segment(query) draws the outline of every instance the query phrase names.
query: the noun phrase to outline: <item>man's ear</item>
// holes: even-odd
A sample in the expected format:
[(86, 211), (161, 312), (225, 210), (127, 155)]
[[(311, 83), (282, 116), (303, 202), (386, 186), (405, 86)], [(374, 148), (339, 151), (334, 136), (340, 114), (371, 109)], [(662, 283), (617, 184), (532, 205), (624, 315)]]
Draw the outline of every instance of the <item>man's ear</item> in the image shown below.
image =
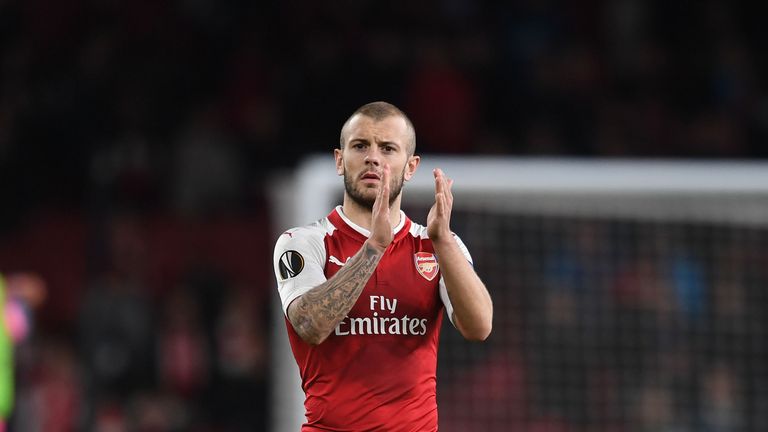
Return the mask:
[(415, 155), (410, 157), (406, 165), (406, 168), (404, 174), (404, 181), (408, 181), (412, 178), (415, 173), (420, 162), (420, 156)]
[(338, 176), (344, 175), (344, 168), (342, 154), (342, 150), (340, 149), (334, 149), (334, 155), (336, 167), (337, 175), (340, 175)]

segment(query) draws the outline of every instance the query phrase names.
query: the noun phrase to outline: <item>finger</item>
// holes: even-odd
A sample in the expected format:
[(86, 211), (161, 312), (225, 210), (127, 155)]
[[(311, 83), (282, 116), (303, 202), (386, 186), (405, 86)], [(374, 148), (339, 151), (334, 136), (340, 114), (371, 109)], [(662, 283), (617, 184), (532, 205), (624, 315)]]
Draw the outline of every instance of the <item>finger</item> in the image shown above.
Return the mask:
[(444, 202), (445, 198), (443, 193), (436, 193), (435, 198), (435, 205), (436, 215), (439, 219), (443, 217), (444, 213)]
[(389, 205), (390, 195), (390, 187), (388, 183), (383, 185), (382, 184), (381, 190), (382, 188), (382, 192), (381, 196), (382, 202), (381, 204), (383, 209), (388, 209)]
[(448, 207), (452, 206), (453, 196), (451, 191), (451, 187), (453, 183), (453, 180), (449, 179), (441, 169), (437, 169), (438, 173), (436, 180), (439, 179), (440, 185), (440, 190), (444, 195), (445, 200), (444, 204), (448, 206)]
[(448, 206), (453, 206), (453, 179), (447, 178), (446, 176), (447, 182), (446, 180), (445, 191), (445, 197), (447, 201)]
[(443, 192), (443, 188), (444, 186), (442, 181), (443, 175), (442, 170), (438, 168), (437, 168), (433, 170), (433, 174), (435, 179), (435, 192), (437, 193), (441, 193)]
[(388, 164), (384, 164), (382, 172), (382, 177), (380, 186), (379, 191), (379, 197), (381, 197), (383, 206), (388, 206), (389, 201), (390, 187), (390, 168)]

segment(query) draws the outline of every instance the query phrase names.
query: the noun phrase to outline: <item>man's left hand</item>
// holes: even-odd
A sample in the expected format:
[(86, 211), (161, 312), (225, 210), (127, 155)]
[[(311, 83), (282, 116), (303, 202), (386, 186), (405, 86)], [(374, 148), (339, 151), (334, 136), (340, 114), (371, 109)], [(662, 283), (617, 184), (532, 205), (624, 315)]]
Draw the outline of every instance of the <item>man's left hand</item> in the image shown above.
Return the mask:
[(427, 230), (429, 237), (432, 241), (439, 241), (451, 238), (450, 219), (453, 202), (453, 197), (451, 189), (453, 184), (453, 180), (448, 178), (439, 167), (433, 170), (435, 180), (435, 203), (430, 210), (427, 219)]

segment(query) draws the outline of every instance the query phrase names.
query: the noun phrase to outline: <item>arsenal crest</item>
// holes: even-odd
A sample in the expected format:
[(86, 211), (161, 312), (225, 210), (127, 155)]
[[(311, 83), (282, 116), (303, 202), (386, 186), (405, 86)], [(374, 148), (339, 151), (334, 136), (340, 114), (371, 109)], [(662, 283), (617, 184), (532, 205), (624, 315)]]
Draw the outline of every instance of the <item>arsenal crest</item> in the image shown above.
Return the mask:
[(423, 252), (418, 252), (414, 254), (414, 262), (417, 270), (423, 277), (429, 281), (433, 280), (439, 271), (439, 266), (436, 258), (433, 253)]

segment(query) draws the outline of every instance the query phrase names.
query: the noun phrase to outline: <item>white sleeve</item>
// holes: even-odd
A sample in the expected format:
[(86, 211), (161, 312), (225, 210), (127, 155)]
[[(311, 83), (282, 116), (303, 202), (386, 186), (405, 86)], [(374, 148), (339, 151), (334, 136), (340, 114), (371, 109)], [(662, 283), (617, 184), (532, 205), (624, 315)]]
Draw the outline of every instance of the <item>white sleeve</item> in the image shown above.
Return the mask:
[(276, 242), (273, 258), (273, 264), (283, 311), (287, 315), (287, 309), (291, 302), (311, 289), (326, 281), (324, 270), (326, 259), (326, 253), (324, 243), (324, 230), (309, 227), (290, 229), (283, 233)]
[[(450, 300), (444, 280), (442, 273), (439, 282), (439, 293), (449, 319), (455, 328), (455, 324), (453, 321), (453, 307)], [(453, 236), (457, 243), (460, 249), (468, 261), (473, 264), (472, 258), (468, 250), (465, 245), (459, 237), (454, 233)], [(439, 263), (439, 256), (438, 261)]]

